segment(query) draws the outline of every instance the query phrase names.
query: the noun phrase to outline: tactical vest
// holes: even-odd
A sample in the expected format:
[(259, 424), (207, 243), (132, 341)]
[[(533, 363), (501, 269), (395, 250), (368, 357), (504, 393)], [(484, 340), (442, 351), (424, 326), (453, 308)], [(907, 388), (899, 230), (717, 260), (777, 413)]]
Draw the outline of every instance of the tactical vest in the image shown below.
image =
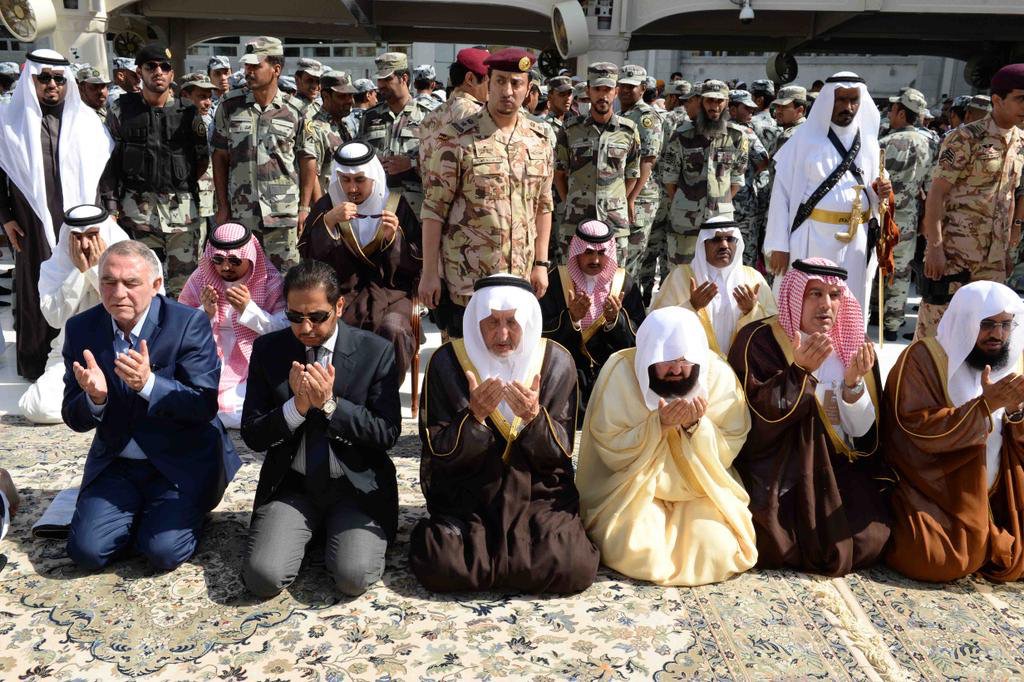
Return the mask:
[(193, 127), (196, 108), (179, 100), (170, 106), (154, 108), (147, 104), (139, 93), (129, 93), (119, 98), (120, 118), (120, 149), (121, 181), (125, 188), (137, 191), (151, 191), (167, 193), (195, 191), (197, 180), (194, 176), (196, 137)]

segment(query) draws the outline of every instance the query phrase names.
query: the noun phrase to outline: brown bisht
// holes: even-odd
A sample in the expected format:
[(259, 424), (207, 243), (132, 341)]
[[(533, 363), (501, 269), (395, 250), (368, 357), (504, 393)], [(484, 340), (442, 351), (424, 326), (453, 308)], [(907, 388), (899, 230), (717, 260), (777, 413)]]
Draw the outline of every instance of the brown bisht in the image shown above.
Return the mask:
[(376, 333), (394, 343), (399, 377), (407, 374), (419, 339), (414, 338), (412, 327), (413, 302), (422, 268), (420, 222), (406, 200), (396, 191), (391, 191), (385, 209), (397, 215), (399, 228), (389, 240), (380, 227), (372, 240), (364, 246), (360, 245), (355, 231), (347, 221), (335, 227), (325, 225), (324, 216), (333, 206), (330, 195), (326, 194), (314, 205), (305, 225), (298, 247), (301, 258), (310, 258), (330, 264), (337, 272), (345, 302), (342, 319), (351, 326)]
[(888, 376), (886, 389), (889, 430), (883, 436), (886, 457), (899, 478), (892, 495), (893, 519), (893, 541), (885, 560), (892, 568), (916, 580), (940, 582), (957, 579), (976, 572), (993, 581), (1017, 581), (1024, 573), (1024, 422), (1004, 417), (999, 474), (990, 491), (987, 480), (986, 441), (991, 428), (991, 415), (982, 396), (954, 408), (947, 392), (947, 355), (935, 338), (927, 338), (908, 346)]
[(577, 405), (577, 389), (572, 358), (560, 345), (541, 339), (544, 348), (533, 357), (543, 360), (531, 375), (540, 373), (540, 414), (524, 427), (516, 420), (510, 425), (497, 409), (482, 425), (470, 412), (466, 371), (475, 371), (460, 339), (442, 346), (431, 358), (425, 377), (420, 416), (420, 435), (422, 443), (421, 484), (430, 517), (419, 520), (411, 535), (410, 567), (424, 587), (435, 592), (468, 591), (508, 588), (531, 593), (575, 593), (586, 589), (595, 578), (600, 556), (582, 526), (571, 458)]
[(816, 379), (793, 362), (792, 345), (775, 316), (743, 327), (732, 344), (728, 360), (745, 388), (753, 426), (734, 464), (751, 499), (750, 506), (757, 537), (758, 566), (765, 568), (794, 568), (835, 577), (874, 563), (883, 551), (891, 533), (886, 491), (892, 482), (878, 452), (880, 378), (877, 363), (865, 381), (876, 415), (875, 425), (850, 448), (832, 427), (815, 395)]

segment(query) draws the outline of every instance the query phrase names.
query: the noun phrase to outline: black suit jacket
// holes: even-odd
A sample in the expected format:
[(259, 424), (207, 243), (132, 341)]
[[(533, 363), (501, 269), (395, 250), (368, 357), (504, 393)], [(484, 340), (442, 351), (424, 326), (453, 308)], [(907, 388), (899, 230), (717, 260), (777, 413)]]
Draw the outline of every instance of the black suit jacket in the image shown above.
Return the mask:
[[(326, 427), (332, 452), (342, 464), (345, 485), (360, 509), (380, 523), (391, 540), (397, 529), (398, 498), (395, 468), (387, 452), (396, 442), (401, 429), (400, 384), (392, 343), (372, 333), (352, 328), (339, 321), (338, 336), (332, 359), (336, 373), (334, 392), (337, 406)], [(305, 423), (293, 432), (289, 431), (282, 407), (293, 396), (288, 381), (292, 361), (305, 362), (305, 346), (287, 328), (260, 337), (253, 343), (240, 435), (252, 450), (268, 451), (261, 470), (254, 502), (254, 511), (271, 500), (290, 469), (305, 430)], [(310, 409), (305, 419), (327, 419), (320, 410)]]

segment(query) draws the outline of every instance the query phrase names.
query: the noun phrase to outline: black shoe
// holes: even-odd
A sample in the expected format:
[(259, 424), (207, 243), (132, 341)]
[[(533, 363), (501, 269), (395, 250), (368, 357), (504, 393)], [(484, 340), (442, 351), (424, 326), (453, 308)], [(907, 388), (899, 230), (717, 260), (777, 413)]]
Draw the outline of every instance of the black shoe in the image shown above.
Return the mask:
[(894, 342), (898, 340), (899, 335), (898, 331), (884, 330), (883, 335), (884, 340), (890, 342)]

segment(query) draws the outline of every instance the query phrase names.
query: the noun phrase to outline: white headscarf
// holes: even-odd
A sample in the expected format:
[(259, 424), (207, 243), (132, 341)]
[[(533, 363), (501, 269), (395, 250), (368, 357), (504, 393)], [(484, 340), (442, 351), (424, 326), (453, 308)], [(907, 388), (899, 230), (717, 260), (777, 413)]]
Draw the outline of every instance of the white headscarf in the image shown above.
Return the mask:
[(683, 358), (700, 367), (698, 379), (693, 389), (684, 397), (707, 396), (707, 376), (710, 353), (708, 343), (701, 324), (695, 313), (679, 306), (672, 306), (651, 311), (637, 331), (634, 370), (647, 407), (651, 411), (657, 410), (662, 397), (650, 389), (649, 367), (656, 363)]
[[(805, 160), (818, 154), (822, 145), (831, 146), (827, 139), (830, 128), (834, 130), (845, 147), (849, 149), (856, 132), (860, 131), (860, 150), (854, 162), (862, 172), (867, 183), (877, 176), (879, 161), (878, 133), (880, 125), (880, 114), (864, 83), (854, 72), (843, 71), (831, 76), (816, 98), (805, 123), (799, 126), (792, 136), (774, 157), (777, 182), (782, 181), (789, 187), (803, 187), (796, 177)], [(860, 102), (858, 110), (851, 124), (845, 128), (832, 124), (831, 119), (835, 101), (835, 91), (839, 88), (858, 88), (860, 92)], [(873, 206), (877, 206), (877, 197), (869, 185), (865, 190)], [(799, 202), (792, 202), (789, 218), (790, 225), (796, 213)]]
[[(481, 382), (490, 378), (498, 378), (507, 383), (516, 381), (529, 387), (534, 378), (527, 375), (533, 363), (534, 353), (539, 351), (542, 322), (541, 310), (535, 295), (523, 287), (507, 286), (487, 286), (476, 291), (470, 299), (463, 316), (464, 342), (467, 354), (481, 375), (476, 378)], [(480, 330), (480, 322), (496, 311), (515, 310), (515, 318), (522, 330), (520, 342), (514, 351), (507, 357), (499, 357), (491, 352), (487, 347)], [(516, 417), (505, 401), (501, 401), (498, 409), (510, 422)]]
[[(26, 61), (10, 103), (0, 108), (0, 166), (30, 203), (41, 222), (51, 250), (57, 242), (47, 203), (40, 134), (42, 119), (42, 111), (36, 92), (33, 76), (40, 74), (44, 68), (63, 69), (67, 81), (59, 138), (59, 157), (63, 207), (68, 208), (95, 201), (100, 178), (113, 149), (113, 141), (95, 111), (82, 102), (70, 65), (46, 64), (30, 59)], [(34, 58), (67, 61), (56, 51), (43, 49), (28, 53)]]
[[(975, 346), (982, 320), (1003, 313), (1013, 313), (1016, 322), (1024, 323), (1024, 304), (1014, 291), (999, 283), (988, 281), (978, 281), (963, 286), (954, 295), (938, 326), (936, 338), (948, 356), (947, 379), (948, 392), (955, 408), (981, 395), (981, 371), (973, 369), (964, 361)], [(1014, 371), (1024, 349), (1024, 326), (1017, 326), (1010, 335), (1009, 350), (1009, 360), (1003, 368), (992, 368), (990, 380), (995, 381)]]
[[(371, 150), (362, 142), (349, 142), (339, 149), (332, 164), (331, 181), (329, 185), (329, 191), (333, 204), (337, 205), (349, 201), (341, 185), (340, 174), (354, 175), (362, 172), (373, 181), (373, 187), (368, 197), (358, 205), (358, 212), (363, 215), (379, 215), (386, 206), (389, 196), (386, 174), (376, 154), (371, 155), (369, 160), (360, 164), (349, 165), (338, 162), (338, 158), (361, 158)], [(357, 236), (360, 246), (364, 246), (372, 240), (378, 229), (381, 218), (353, 218), (350, 222)]]
[[(732, 294), (733, 289), (744, 283), (742, 258), (744, 246), (742, 234), (732, 219), (719, 216), (705, 221), (699, 233), (695, 253), (691, 265), (694, 274), (694, 278), (698, 285), (710, 280), (718, 286), (718, 292), (709, 305), (718, 346), (724, 352), (729, 347), (736, 324), (741, 316), (739, 307)], [(718, 232), (726, 232), (737, 238), (733, 258), (730, 264), (723, 268), (714, 267), (708, 264), (704, 243), (715, 236)]]

